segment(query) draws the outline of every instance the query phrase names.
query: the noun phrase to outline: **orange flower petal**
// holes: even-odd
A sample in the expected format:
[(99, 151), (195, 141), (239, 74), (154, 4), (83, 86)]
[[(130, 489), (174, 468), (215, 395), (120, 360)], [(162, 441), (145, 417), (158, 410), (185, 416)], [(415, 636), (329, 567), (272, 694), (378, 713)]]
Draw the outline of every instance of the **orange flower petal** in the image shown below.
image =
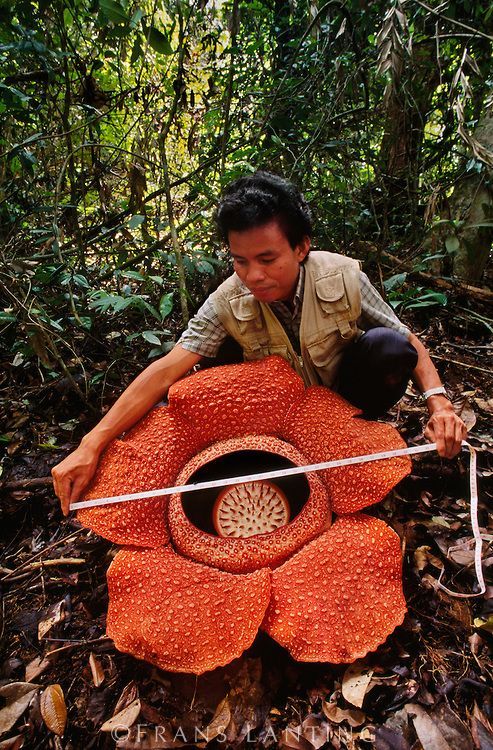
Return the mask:
[(233, 575), (181, 558), (168, 547), (159, 549), (124, 549), (117, 554), (108, 571), (108, 583), (110, 599), (107, 623), (108, 634), (113, 638), (118, 649), (150, 662), (165, 670), (199, 674), (226, 664), (238, 657), (253, 642), (268, 605), (270, 593), (270, 570), (262, 569), (247, 575)]
[(274, 639), (287, 648), (295, 659), (305, 661), (349, 662), (362, 657), (382, 643), (395, 628), (402, 623), (406, 610), (405, 602), (402, 591), (400, 542), (396, 533), (380, 520), (361, 514), (339, 518), (330, 529), (273, 572), (271, 603), (262, 626)]
[[(290, 410), (281, 435), (298, 448), (314, 462), (320, 462), (407, 447), (398, 432), (389, 425), (357, 418), (359, 411), (340, 396), (326, 388), (316, 386), (307, 389), (303, 398)], [(411, 469), (411, 459), (407, 456), (318, 472), (330, 489), (330, 500), (333, 511), (340, 514), (351, 513), (382, 500), (388, 493)]]
[(302, 395), (304, 390), (303, 382), (282, 357), (271, 356), (259, 361), (212, 368), (201, 371), (174, 384), (169, 390), (169, 404), (171, 409), (185, 418), (196, 427), (201, 436), (203, 447), (219, 440), (251, 434), (279, 434), (284, 416)]
[[(95, 477), (82, 499), (89, 499), (131, 493), (173, 485), (176, 477), (183, 466), (198, 450), (197, 441), (189, 425), (164, 407), (152, 410), (123, 440), (115, 440), (107, 448), (98, 467)], [(116, 543), (143, 546), (157, 546), (169, 541), (165, 515), (168, 497), (131, 501), (93, 508), (79, 510), (77, 517), (83, 525)]]

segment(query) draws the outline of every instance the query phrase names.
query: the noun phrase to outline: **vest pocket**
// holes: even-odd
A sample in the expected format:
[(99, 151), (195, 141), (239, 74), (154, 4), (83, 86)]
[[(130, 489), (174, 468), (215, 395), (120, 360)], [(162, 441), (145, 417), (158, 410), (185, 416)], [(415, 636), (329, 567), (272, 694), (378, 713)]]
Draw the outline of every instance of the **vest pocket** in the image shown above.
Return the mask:
[(263, 324), (260, 307), (258, 303), (251, 294), (242, 294), (241, 296), (235, 297), (229, 300), (232, 311), (242, 335), (262, 330)]
[(350, 307), (342, 273), (336, 273), (316, 279), (315, 284), (316, 294), (319, 300), (322, 310), (328, 315), (335, 313), (346, 312), (350, 310)]
[(340, 352), (354, 339), (357, 334), (357, 330), (355, 326), (350, 328), (350, 335), (342, 337), (338, 328), (333, 331), (322, 340), (307, 346), (309, 357), (316, 368), (325, 369)]

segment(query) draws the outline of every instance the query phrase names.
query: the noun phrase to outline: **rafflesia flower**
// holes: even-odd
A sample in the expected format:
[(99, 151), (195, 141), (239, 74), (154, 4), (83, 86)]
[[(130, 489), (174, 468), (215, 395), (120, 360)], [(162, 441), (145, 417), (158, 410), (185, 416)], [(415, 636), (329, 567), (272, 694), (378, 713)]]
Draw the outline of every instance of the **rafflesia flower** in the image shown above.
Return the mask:
[[(410, 469), (410, 459), (401, 457), (300, 475), (295, 479), (275, 480), (284, 510), (288, 499), (290, 519), (275, 527), (285, 510), (265, 511), (263, 521), (274, 519), (274, 530), (256, 533), (255, 518), (246, 518), (246, 538), (217, 535), (219, 489), (133, 501), (79, 511), (81, 523), (121, 546), (108, 571), (109, 602), (107, 629), (117, 648), (167, 670), (199, 674), (230, 662), (251, 645), (260, 627), (300, 661), (351, 662), (379, 646), (403, 619), (406, 608), (402, 592), (400, 538), (382, 521), (357, 511), (381, 500)], [(403, 441), (390, 425), (362, 420), (357, 409), (325, 387), (307, 387), (282, 358), (275, 356), (257, 362), (206, 369), (176, 383), (169, 391), (169, 406), (155, 408), (122, 439), (114, 441), (105, 452), (86, 499), (240, 475), (282, 467), (308, 464), (403, 447)], [(225, 497), (221, 512), (235, 505)], [(266, 494), (275, 496), (271, 485)]]

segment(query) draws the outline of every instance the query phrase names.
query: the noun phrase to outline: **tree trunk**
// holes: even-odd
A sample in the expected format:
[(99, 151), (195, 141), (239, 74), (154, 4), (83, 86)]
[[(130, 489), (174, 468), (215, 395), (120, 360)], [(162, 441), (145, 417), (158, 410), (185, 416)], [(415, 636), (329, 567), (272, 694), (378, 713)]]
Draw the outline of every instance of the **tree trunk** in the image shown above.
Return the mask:
[[(456, 235), (459, 244), (454, 258), (453, 267), (454, 275), (468, 283), (480, 281), (487, 265), (493, 242), (493, 191), (490, 185), (493, 177), (493, 169), (483, 163), (481, 172), (471, 172), (457, 183), (449, 203), (451, 219), (460, 222), (456, 230)], [(474, 138), (486, 149), (493, 152), (493, 110), (490, 106), (482, 116), (474, 133)]]

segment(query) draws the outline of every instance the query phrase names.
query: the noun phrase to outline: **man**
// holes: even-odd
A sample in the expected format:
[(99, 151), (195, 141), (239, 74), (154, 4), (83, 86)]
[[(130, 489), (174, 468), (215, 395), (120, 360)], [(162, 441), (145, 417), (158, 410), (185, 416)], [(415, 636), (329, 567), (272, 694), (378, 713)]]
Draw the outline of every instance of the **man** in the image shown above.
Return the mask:
[(52, 470), (55, 490), (66, 516), (71, 503), (78, 499), (94, 474), (101, 453), (112, 440), (129, 429), (165, 396), (170, 386), (206, 357), (216, 357), (228, 334), (239, 343), (247, 361), (277, 353), (286, 358), (307, 384), (321, 383), (335, 389), (371, 418), (383, 413), (403, 395), (410, 375), (425, 398), (430, 416), (425, 431), (426, 437), (436, 443), (440, 456), (451, 458), (458, 452), (467, 432), (465, 425), (455, 413), (425, 347), (399, 320), (361, 272), (356, 261), (333, 253), (310, 252), (312, 228), (310, 211), (301, 193), (290, 182), (266, 172), (258, 172), (233, 182), (226, 190), (217, 210), (216, 221), (233, 258), (235, 274), (224, 282), (206, 301), (171, 352), (147, 367), (129, 386), (95, 428), (84, 437), (79, 447)]

